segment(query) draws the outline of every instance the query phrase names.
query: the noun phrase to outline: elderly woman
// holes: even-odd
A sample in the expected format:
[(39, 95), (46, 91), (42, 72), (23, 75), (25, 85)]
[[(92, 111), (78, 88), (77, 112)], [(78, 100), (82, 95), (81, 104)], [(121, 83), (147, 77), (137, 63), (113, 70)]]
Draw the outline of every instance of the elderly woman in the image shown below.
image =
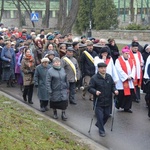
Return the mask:
[(61, 68), (61, 65), (60, 58), (56, 57), (53, 60), (53, 67), (49, 69), (47, 75), (46, 79), (47, 89), (49, 93), (50, 97), (50, 108), (53, 108), (54, 115), (54, 119), (56, 119), (58, 118), (57, 113), (57, 109), (61, 109), (62, 110), (62, 114), (61, 117), (63, 121), (67, 120), (67, 118), (65, 114), (65, 111), (68, 105), (68, 88), (67, 77), (64, 68)]
[(34, 77), (34, 84), (37, 89), (38, 87), (38, 97), (40, 101), (40, 107), (42, 112), (44, 112), (48, 110), (47, 106), (48, 104), (49, 98), (49, 94), (46, 88), (46, 75), (48, 71), (51, 67), (51, 65), (49, 65), (49, 59), (47, 58), (42, 58), (41, 60), (41, 64), (36, 67)]
[(9, 41), (7, 41), (5, 46), (2, 50), (1, 54), (2, 64), (3, 71), (2, 78), (5, 81), (7, 81), (7, 87), (14, 86), (15, 74), (14, 72), (15, 68), (15, 53), (13, 48), (11, 48), (11, 42)]
[(33, 82), (33, 77), (35, 69), (35, 61), (31, 54), (29, 49), (26, 48), (25, 51), (24, 56), (21, 63), (21, 69), (23, 73), (23, 82), (24, 86), (23, 97), (24, 101), (27, 101), (27, 96), (28, 98), (28, 102), (29, 104), (33, 104), (32, 100), (33, 90), (34, 85)]

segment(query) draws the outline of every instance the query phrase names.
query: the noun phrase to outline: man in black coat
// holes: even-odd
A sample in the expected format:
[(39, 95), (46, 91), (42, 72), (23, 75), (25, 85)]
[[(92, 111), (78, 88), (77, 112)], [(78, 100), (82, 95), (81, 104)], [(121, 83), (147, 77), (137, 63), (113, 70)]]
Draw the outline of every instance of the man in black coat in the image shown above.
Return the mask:
[[(97, 54), (94, 50), (93, 52), (93, 43), (90, 41), (88, 41), (87, 44), (87, 48), (86, 50), (82, 52), (81, 57), (81, 70), (83, 81), (83, 88), (84, 86), (82, 98), (85, 99), (85, 96), (87, 92), (87, 87), (88, 89), (89, 82), (91, 78), (95, 73), (94, 58), (95, 56), (96, 58)], [(93, 95), (90, 95), (89, 98), (89, 100), (93, 100)]]
[(104, 63), (99, 63), (98, 66), (98, 73), (92, 76), (91, 81), (90, 79), (89, 87), (88, 91), (92, 94), (94, 95), (94, 108), (97, 119), (97, 121), (96, 125), (99, 129), (99, 132), (100, 136), (104, 137), (105, 135), (105, 131), (104, 126), (107, 121), (109, 117), (110, 112), (110, 108), (112, 99), (112, 92), (116, 95), (118, 95), (118, 91), (116, 89), (115, 84), (111, 76), (112, 75), (110, 75), (106, 73), (106, 68), (108, 66)]

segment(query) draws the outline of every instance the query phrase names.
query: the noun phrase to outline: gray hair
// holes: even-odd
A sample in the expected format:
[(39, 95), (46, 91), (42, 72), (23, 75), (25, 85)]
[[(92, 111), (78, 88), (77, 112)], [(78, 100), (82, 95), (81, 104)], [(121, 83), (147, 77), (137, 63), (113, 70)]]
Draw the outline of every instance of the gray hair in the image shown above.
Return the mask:
[(53, 63), (57, 61), (61, 62), (59, 61), (61, 61), (59, 57), (54, 57), (53, 62)]

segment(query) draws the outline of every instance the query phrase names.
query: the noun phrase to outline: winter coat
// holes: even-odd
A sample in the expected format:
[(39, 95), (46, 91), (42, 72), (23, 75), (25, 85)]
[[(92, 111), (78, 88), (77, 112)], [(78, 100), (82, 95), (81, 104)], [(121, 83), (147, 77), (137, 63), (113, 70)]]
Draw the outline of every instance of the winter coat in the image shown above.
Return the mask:
[(43, 59), (43, 49), (41, 49), (37, 48), (34, 52), (34, 57), (36, 65), (36, 66), (40, 64), (41, 62), (42, 57)]
[(77, 61), (74, 57), (69, 57), (66, 56), (62, 57), (61, 60), (61, 64), (64, 69), (65, 69), (67, 76), (68, 83), (69, 82), (76, 82), (75, 79), (75, 75), (73, 70), (66, 60), (64, 60), (64, 57), (65, 57), (69, 58), (74, 65), (75, 65), (76, 70), (76, 74), (78, 81), (80, 78), (80, 70), (79, 65)]
[[(94, 62), (93, 64), (89, 58), (88, 58), (84, 52), (83, 52), (81, 56), (81, 70), (83, 78), (85, 76), (90, 76), (90, 77), (94, 75), (95, 73), (95, 69)], [(97, 56), (97, 53), (95, 51), (89, 52), (87, 49), (88, 52), (93, 58)]]
[(46, 85), (48, 92), (50, 96), (50, 101), (57, 102), (64, 101), (68, 100), (68, 85), (67, 78), (64, 68), (57, 69), (53, 67), (49, 69), (47, 74), (46, 81)]
[(41, 64), (37, 66), (35, 70), (34, 77), (34, 84), (37, 88), (38, 86), (38, 96), (39, 100), (49, 100), (49, 94), (46, 87), (46, 77), (48, 70), (52, 67), (49, 65), (46, 67), (45, 67)]
[(22, 71), (24, 75), (23, 76), (23, 82), (24, 86), (28, 86), (29, 85), (34, 84), (33, 81), (33, 77), (35, 69), (35, 61), (33, 58), (33, 66), (30, 67), (28, 66), (29, 62), (29, 58), (28, 60), (25, 56), (22, 60), (21, 65), (21, 71)]
[[(116, 89), (115, 84), (111, 76), (112, 75), (110, 75), (106, 73), (105, 78), (105, 80), (99, 73), (99, 72), (93, 76), (92, 77), (89, 84), (89, 88), (88, 91), (92, 94), (94, 95), (94, 99), (95, 101), (96, 97), (98, 97), (97, 106), (109, 106), (111, 105), (112, 97), (112, 91), (113, 93)], [(98, 96), (96, 96), (96, 91), (100, 91), (102, 93)]]
[[(8, 62), (9, 60), (11, 60), (10, 63), (11, 64), (11, 68), (13, 68), (14, 69), (15, 68), (16, 59), (15, 59), (15, 53), (13, 48), (10, 48), (9, 50), (10, 50), (10, 54), (9, 54), (8, 48), (5, 46), (4, 48), (2, 48), (2, 52), (1, 52), (1, 58), (3, 61), (7, 61)], [(9, 58), (10, 56), (11, 58)], [(9, 55), (11, 55), (9, 56)]]
[(115, 44), (114, 46), (110, 44), (108, 44), (106, 45), (110, 48), (111, 54), (111, 56), (113, 59), (114, 64), (116, 60), (119, 56), (120, 55), (119, 52), (118, 46)]

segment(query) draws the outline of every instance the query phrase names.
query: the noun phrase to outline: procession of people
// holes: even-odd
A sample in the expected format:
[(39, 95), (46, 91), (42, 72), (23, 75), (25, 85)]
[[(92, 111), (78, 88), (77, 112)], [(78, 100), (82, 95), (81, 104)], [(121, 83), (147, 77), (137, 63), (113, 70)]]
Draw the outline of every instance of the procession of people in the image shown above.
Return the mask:
[(112, 103), (113, 105), (112, 96), (114, 95), (118, 98), (115, 107), (122, 110), (127, 113), (132, 113), (132, 102), (134, 101), (140, 104), (141, 98), (140, 93), (142, 89), (146, 93), (145, 98), (146, 104), (148, 108), (148, 115), (150, 118), (150, 49), (150, 45), (147, 44), (144, 48), (138, 43), (136, 37), (133, 38), (133, 41), (119, 51), (115, 39), (109, 38), (107, 43), (105, 39), (88, 38), (84, 35), (79, 38), (73, 38), (74, 36), (70, 33), (63, 35), (58, 31), (46, 33), (43, 28), (38, 35), (35, 30), (27, 31), (25, 28), (20, 31), (16, 28), (5, 28), (5, 30), (1, 29), (0, 34), (0, 80), (5, 83), (8, 88), (13, 88), (18, 83), (22, 92), (22, 99), (30, 104), (33, 104), (32, 98), (34, 89), (38, 89), (38, 95), (40, 106), (40, 110), (43, 112), (48, 111), (51, 107), (53, 110), (53, 118), (58, 119), (57, 109), (61, 109), (62, 112), (61, 117), (63, 121), (66, 121), (68, 117), (66, 112), (68, 105), (77, 105), (78, 101), (75, 96), (78, 92), (78, 90), (82, 90), (82, 99), (85, 100), (87, 95), (89, 100), (93, 102), (93, 107), (96, 107), (95, 112), (97, 119), (96, 127), (98, 127), (100, 136), (105, 137), (105, 131), (104, 126), (108, 119), (112, 113)]

